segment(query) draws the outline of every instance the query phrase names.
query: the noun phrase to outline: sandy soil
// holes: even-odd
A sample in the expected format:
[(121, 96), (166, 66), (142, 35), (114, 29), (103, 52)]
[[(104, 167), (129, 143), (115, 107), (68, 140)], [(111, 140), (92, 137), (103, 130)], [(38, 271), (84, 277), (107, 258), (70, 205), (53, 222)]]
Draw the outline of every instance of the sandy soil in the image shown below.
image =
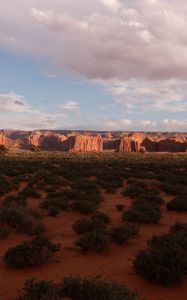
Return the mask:
[[(17, 291), (22, 287), (25, 280), (32, 277), (57, 281), (68, 275), (93, 276), (100, 275), (107, 279), (126, 284), (130, 288), (138, 293), (138, 300), (146, 299), (147, 300), (187, 300), (187, 277), (178, 285), (171, 287), (163, 287), (146, 281), (134, 273), (132, 266), (132, 261), (139, 250), (146, 246), (146, 241), (154, 235), (159, 235), (168, 232), (170, 225), (177, 221), (187, 222), (187, 213), (168, 212), (165, 208), (162, 208), (162, 216), (160, 224), (156, 225), (140, 225), (140, 232), (139, 236), (130, 240), (126, 245), (122, 246), (111, 244), (109, 253), (103, 254), (92, 254), (82, 255), (80, 251), (74, 246), (74, 242), (77, 236), (73, 231), (71, 226), (77, 220), (84, 216), (74, 212), (61, 212), (56, 218), (45, 216), (44, 221), (47, 228), (46, 233), (53, 241), (62, 243), (62, 248), (56, 255), (58, 261), (54, 263), (44, 265), (38, 268), (30, 268), (22, 270), (16, 270), (6, 267), (2, 258), (8, 248), (17, 244), (23, 240), (28, 239), (27, 236), (15, 234), (10, 235), (6, 240), (0, 241), (0, 299), (5, 300), (12, 300), (15, 296)], [(122, 224), (121, 215), (116, 209), (116, 204), (123, 203), (127, 208), (131, 203), (132, 199), (121, 195), (121, 189), (119, 189), (116, 194), (108, 194), (102, 193), (105, 199), (101, 205), (99, 210), (108, 214), (112, 220), (112, 226)], [(172, 198), (163, 192), (161, 194), (165, 201), (168, 201)], [(37, 200), (29, 199), (29, 206), (36, 206)], [(42, 197), (46, 196), (43, 193)]]

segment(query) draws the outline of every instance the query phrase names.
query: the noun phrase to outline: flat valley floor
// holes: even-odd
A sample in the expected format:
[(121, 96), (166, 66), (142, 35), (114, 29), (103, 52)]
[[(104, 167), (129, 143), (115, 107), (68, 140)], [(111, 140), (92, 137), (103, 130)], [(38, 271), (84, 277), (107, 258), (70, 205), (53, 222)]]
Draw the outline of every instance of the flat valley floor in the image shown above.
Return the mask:
[[(132, 290), (137, 292), (139, 300), (143, 299), (148, 300), (178, 300), (187, 300), (187, 276), (183, 276), (182, 281), (170, 287), (166, 287), (147, 281), (135, 273), (132, 262), (140, 249), (146, 248), (147, 240), (153, 236), (168, 233), (171, 226), (177, 221), (187, 223), (187, 212), (167, 211), (166, 204), (174, 198), (169, 189), (162, 188), (163, 184), (171, 184), (171, 191), (173, 186), (180, 191), (181, 187), (186, 188), (187, 184), (187, 155), (166, 155), (143, 154), (126, 155), (104, 154), (100, 155), (82, 154), (77, 155), (45, 154), (29, 154), (24, 157), (8, 155), (0, 158), (1, 194), (1, 206), (7, 197), (19, 195), (25, 190), (26, 207), (39, 211), (41, 215), (41, 221), (45, 226), (45, 235), (54, 242), (61, 243), (61, 248), (55, 255), (56, 261), (37, 267), (27, 268), (18, 270), (6, 265), (3, 259), (5, 252), (11, 247), (15, 246), (24, 240), (28, 240), (32, 238), (12, 228), (9, 237), (0, 240), (0, 300), (13, 300), (18, 294), (26, 279), (31, 278), (59, 281), (66, 275), (77, 275), (83, 277), (91, 277), (100, 276), (108, 280), (127, 285)], [(134, 180), (146, 183), (147, 188), (151, 187), (159, 191), (159, 195), (164, 202), (161, 206), (161, 218), (158, 224), (138, 224), (140, 234), (131, 238), (123, 245), (118, 245), (111, 241), (107, 252), (102, 253), (89, 252), (84, 255), (74, 243), (78, 237), (72, 227), (75, 222), (83, 218), (89, 219), (92, 214), (85, 214), (76, 209), (69, 208), (62, 210), (55, 216), (49, 216), (49, 210), (41, 208), (41, 203), (53, 192), (62, 192), (71, 189), (78, 193), (84, 192), (84, 182), (93, 181), (98, 186), (102, 200), (97, 207), (97, 211), (105, 213), (111, 220), (108, 229), (126, 223), (122, 218), (122, 213), (117, 210), (116, 205), (123, 204), (126, 211), (132, 205), (133, 197), (121, 194), (129, 184), (129, 180)], [(94, 193), (93, 188), (86, 187), (88, 195)], [(8, 182), (12, 184), (7, 189)], [(33, 189), (36, 193), (32, 194)]]

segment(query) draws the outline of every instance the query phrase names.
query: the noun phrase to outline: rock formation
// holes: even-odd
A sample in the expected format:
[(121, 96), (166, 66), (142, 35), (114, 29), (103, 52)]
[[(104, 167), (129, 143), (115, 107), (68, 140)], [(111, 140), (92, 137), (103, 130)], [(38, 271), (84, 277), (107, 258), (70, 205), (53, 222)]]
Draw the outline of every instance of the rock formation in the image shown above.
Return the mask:
[(79, 135), (77, 136), (69, 137), (69, 141), (70, 149), (68, 150), (75, 151), (84, 151), (88, 152), (92, 151), (97, 152), (102, 152), (103, 150), (103, 140), (100, 135), (96, 136), (83, 135)]
[(40, 146), (41, 139), (42, 137), (42, 133), (39, 131), (35, 131), (31, 132), (31, 133), (27, 139), (28, 140), (28, 144), (31, 145), (36, 146)]
[(147, 137), (143, 134), (136, 133), (134, 134), (123, 136), (123, 137), (119, 139), (117, 151), (122, 152), (140, 152), (142, 145), (143, 140)]
[(103, 144), (102, 139), (100, 135), (95, 136), (89, 135), (81, 135), (69, 134), (66, 136), (62, 134), (51, 132), (53, 131), (33, 131), (26, 140), (25, 142), (28, 147), (31, 145), (38, 146), (42, 149), (45, 150), (51, 150), (72, 151), (95, 151), (99, 152), (103, 150)]
[(0, 145), (3, 145), (7, 148), (19, 148), (20, 145), (20, 141), (18, 140), (13, 140), (7, 137), (6, 136), (4, 131), (2, 131), (4, 130), (0, 131)]
[(3, 131), (0, 131), (0, 145), (2, 145), (6, 146), (6, 138)]
[(174, 136), (168, 137), (160, 136), (159, 138), (155, 136), (151, 136), (137, 133), (132, 135), (125, 136), (119, 139), (119, 141), (117, 151), (122, 152), (186, 152), (187, 150), (187, 139), (183, 136)]
[(38, 147), (38, 146), (43, 150), (76, 151), (83, 151), (88, 152), (93, 151), (97, 152), (106, 151), (131, 152), (187, 152), (187, 133), (138, 133), (116, 132), (93, 132), (85, 131), (87, 132), (79, 131), (64, 131), (56, 130), (58, 131), (45, 130), (25, 131), (3, 130), (0, 133), (0, 144), (8, 148), (13, 148), (30, 149), (32, 145)]

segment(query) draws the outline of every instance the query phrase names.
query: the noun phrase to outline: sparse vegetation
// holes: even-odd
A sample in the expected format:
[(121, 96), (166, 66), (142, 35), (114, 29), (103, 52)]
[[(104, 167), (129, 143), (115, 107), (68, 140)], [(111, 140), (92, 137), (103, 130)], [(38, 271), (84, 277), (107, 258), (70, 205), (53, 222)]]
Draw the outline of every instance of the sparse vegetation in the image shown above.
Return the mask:
[(137, 235), (139, 230), (137, 226), (133, 224), (126, 224), (128, 225), (118, 226), (120, 227), (115, 227), (110, 230), (110, 235), (112, 240), (118, 244), (122, 245), (123, 244), (131, 237), (135, 236)]
[(136, 296), (136, 294), (130, 291), (126, 286), (118, 284), (97, 278), (92, 279), (90, 278), (82, 279), (78, 277), (65, 277), (60, 285), (60, 295), (70, 297), (74, 300), (106, 300), (104, 299), (111, 300), (135, 300)]
[(125, 206), (124, 204), (118, 204), (117, 203), (116, 208), (119, 212), (122, 212), (124, 210)]
[(180, 196), (176, 197), (170, 201), (170, 202), (166, 204), (167, 209), (170, 211), (187, 211), (187, 195), (183, 195), (185, 196)]
[(10, 230), (8, 228), (4, 227), (0, 227), (0, 240), (4, 239), (8, 237), (10, 233)]
[(91, 218), (91, 220), (85, 219), (81, 219), (75, 222), (72, 227), (73, 227), (74, 230), (78, 235), (83, 234), (90, 232), (105, 232), (106, 228), (106, 223), (102, 220), (104, 219)]
[(12, 206), (13, 207), (8, 207), (4, 206), (6, 207), (0, 207), (0, 224), (3, 226), (8, 226), (13, 229), (19, 232), (31, 235), (38, 235), (44, 232), (45, 228), (45, 227), (41, 222), (37, 220), (33, 217), (33, 213), (26, 209)]
[(26, 241), (18, 245), (7, 250), (7, 251), (4, 256), (4, 259), (7, 265), (11, 266), (17, 269), (22, 269), (28, 267), (38, 266), (48, 262), (53, 258), (53, 254), (60, 249), (60, 245), (52, 243), (48, 238), (44, 237), (36, 237), (36, 238), (30, 241)]
[(97, 278), (88, 278), (82, 279), (78, 277), (66, 277), (59, 283), (55, 284), (54, 282), (41, 280), (42, 281), (37, 281), (33, 279), (27, 280), (20, 294), (15, 300), (59, 300), (65, 297), (69, 297), (73, 300), (106, 300), (135, 300), (137, 295), (125, 286)]
[(0, 155), (6, 155), (4, 154), (8, 153), (8, 149), (3, 145), (0, 145)]
[(99, 221), (105, 223), (105, 224), (109, 224), (110, 222), (110, 218), (105, 213), (99, 212), (97, 212), (93, 214), (91, 218), (92, 221), (95, 222)]
[[(132, 259), (133, 252), (129, 255), (129, 248), (145, 239), (150, 226), (154, 223), (154, 232), (163, 233), (166, 227), (164, 220), (166, 214), (176, 216), (176, 220), (185, 219), (187, 187), (187, 154), (144, 154), (96, 153), (92, 154), (51, 152), (39, 152), (35, 155), (29, 151), (24, 151), (13, 155), (11, 151), (0, 157), (0, 194), (1, 198), (0, 211), (0, 237), (5, 253), (9, 251), (6, 245), (12, 245), (13, 250), (9, 252), (10, 265), (20, 268), (33, 265), (40, 265), (48, 252), (45, 248), (41, 255), (34, 255), (38, 252), (27, 244), (32, 241), (30, 235), (42, 239), (40, 235), (44, 232), (62, 241), (65, 251), (60, 260), (61, 267), (67, 269), (66, 254), (70, 251), (77, 253), (72, 263), (76, 263), (81, 255), (81, 263), (95, 257), (97, 262), (95, 268), (99, 270), (103, 270), (97, 266), (101, 263), (102, 257), (106, 260), (106, 275), (111, 270), (110, 261), (116, 266), (112, 258), (112, 251), (116, 251), (116, 257), (124, 251), (124, 266), (122, 261), (120, 275), (123, 271), (126, 277), (125, 261)], [(149, 241), (146, 249), (141, 251), (134, 260), (133, 266), (136, 272), (144, 278), (160, 284), (170, 285), (180, 281), (187, 272), (186, 244), (187, 224), (177, 223), (172, 226), (170, 233), (159, 237), (154, 237)], [(64, 296), (79, 300), (90, 299), (108, 300), (112, 299), (130, 299), (115, 293), (110, 289), (110, 296), (103, 288), (99, 289), (96, 280), (93, 290), (87, 291), (80, 278), (69, 277), (66, 282), (57, 283), (41, 281), (34, 281), (25, 286), (25, 290), (21, 292), (19, 300), (52, 300), (63, 299)], [(72, 287), (68, 295), (62, 293), (64, 286)], [(170, 194), (172, 200), (166, 204), (163, 200), (168, 198), (164, 193)], [(72, 224), (75, 232), (69, 238), (68, 233)], [(55, 260), (54, 252), (50, 252), (49, 262)], [(162, 225), (157, 225), (163, 210)], [(80, 287), (85, 290), (83, 294), (76, 294)], [(28, 239), (25, 246), (22, 245), (21, 240)], [(141, 231), (141, 239), (138, 233), (137, 223)], [(55, 277), (58, 273), (60, 268), (55, 269)], [(25, 257), (28, 257), (25, 253), (29, 253), (29, 263)], [(118, 244), (123, 246), (113, 246), (113, 242)], [(13, 249), (21, 245), (21, 250)], [(48, 265), (49, 270), (53, 270), (53, 266)], [(123, 190), (124, 197), (118, 193)], [(3, 241), (9, 234), (11, 235), (7, 240)], [(74, 282), (78, 282), (78, 287), (74, 286)], [(115, 193), (109, 196), (105, 193)], [(169, 210), (176, 211), (170, 214)], [(16, 239), (20, 241), (16, 245)], [(84, 252), (88, 255), (83, 257)], [(7, 268), (7, 272), (12, 268)]]
[(19, 296), (14, 300), (60, 300), (58, 287), (55, 283), (51, 281), (47, 281), (43, 280), (37, 281), (32, 278), (33, 279), (26, 280), (23, 288)]
[(150, 240), (148, 242), (148, 246), (146, 250), (141, 250), (134, 261), (134, 268), (137, 273), (148, 280), (157, 282), (164, 285), (171, 285), (176, 283), (180, 281), (182, 277), (187, 271), (187, 224), (176, 223), (171, 229), (170, 233), (165, 235), (159, 236), (155, 236)]
[(80, 237), (75, 243), (75, 245), (79, 247), (82, 251), (84, 253), (91, 251), (98, 252), (104, 252), (108, 250), (108, 237), (106, 234), (98, 232), (89, 232)]
[(154, 202), (153, 202), (146, 200), (141, 199), (137, 200), (134, 200), (132, 207), (131, 207), (126, 211), (124, 211), (123, 216), (123, 220), (130, 222), (139, 223), (158, 223), (160, 219), (161, 215), (161, 212), (159, 206)]

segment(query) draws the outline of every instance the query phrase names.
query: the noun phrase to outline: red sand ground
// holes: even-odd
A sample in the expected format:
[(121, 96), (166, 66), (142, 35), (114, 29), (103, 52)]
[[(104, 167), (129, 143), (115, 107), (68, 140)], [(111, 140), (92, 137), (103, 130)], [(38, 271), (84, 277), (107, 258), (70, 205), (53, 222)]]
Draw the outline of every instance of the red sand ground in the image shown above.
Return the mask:
[[(132, 268), (132, 261), (139, 250), (146, 246), (146, 241), (154, 235), (158, 235), (169, 232), (169, 226), (176, 221), (187, 222), (187, 213), (169, 212), (163, 207), (161, 223), (157, 225), (140, 225), (140, 233), (138, 237), (130, 240), (126, 245), (122, 246), (111, 244), (109, 253), (103, 254), (92, 254), (82, 255), (80, 251), (74, 247), (74, 242), (77, 236), (73, 231), (71, 225), (77, 220), (84, 216), (74, 212), (61, 212), (56, 218), (45, 216), (44, 221), (47, 228), (46, 232), (48, 237), (54, 241), (62, 243), (62, 247), (56, 256), (59, 262), (44, 265), (38, 268), (30, 268), (22, 270), (16, 270), (6, 267), (2, 259), (3, 255), (9, 247), (14, 246), (23, 240), (27, 239), (27, 235), (13, 234), (5, 240), (0, 241), (0, 299), (5, 300), (12, 300), (17, 295), (17, 291), (22, 287), (25, 280), (32, 277), (40, 279), (48, 279), (56, 281), (68, 275), (93, 276), (100, 275), (107, 279), (126, 284), (130, 288), (138, 293), (138, 300), (144, 298), (147, 300), (187, 300), (187, 277), (179, 284), (172, 287), (164, 287), (148, 282), (135, 274)], [(116, 209), (116, 204), (122, 203), (129, 207), (132, 200), (128, 197), (121, 196), (121, 190), (119, 189), (116, 194), (104, 194), (104, 202), (100, 205), (100, 210), (108, 214), (112, 220), (112, 226), (122, 224), (121, 215)], [(172, 197), (160, 192), (165, 201), (169, 201)], [(28, 203), (33, 206), (39, 201), (31, 198)]]

